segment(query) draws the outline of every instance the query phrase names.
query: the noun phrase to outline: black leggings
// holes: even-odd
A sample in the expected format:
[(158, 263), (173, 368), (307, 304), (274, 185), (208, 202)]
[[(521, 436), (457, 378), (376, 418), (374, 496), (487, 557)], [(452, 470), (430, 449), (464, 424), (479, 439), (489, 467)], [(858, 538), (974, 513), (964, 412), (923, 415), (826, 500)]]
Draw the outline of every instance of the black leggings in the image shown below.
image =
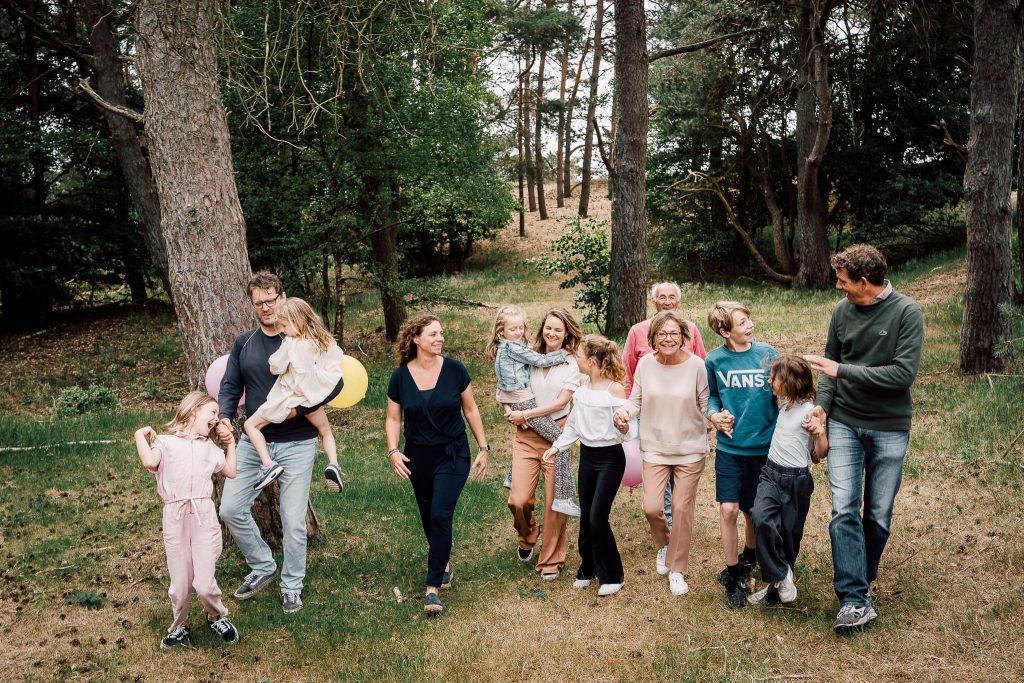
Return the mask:
[(459, 455), (453, 457), (445, 452), (445, 447), (425, 447), (406, 444), (405, 454), (409, 459), (410, 479), (420, 514), (423, 529), (429, 545), (428, 556), (428, 568), (425, 582), (427, 586), (439, 587), (442, 582), (442, 576), (450, 558), (453, 532), (453, 518), (457, 502), (467, 480), (470, 468), (468, 447), (459, 449)]
[(601, 584), (624, 583), (624, 572), (622, 562), (609, 520), (611, 508), (621, 483), (625, 468), (625, 455), (621, 445), (594, 447), (581, 444), (579, 463), (579, 489), (581, 514), (578, 544), (581, 557), (581, 565), (577, 574), (577, 579), (598, 579)]

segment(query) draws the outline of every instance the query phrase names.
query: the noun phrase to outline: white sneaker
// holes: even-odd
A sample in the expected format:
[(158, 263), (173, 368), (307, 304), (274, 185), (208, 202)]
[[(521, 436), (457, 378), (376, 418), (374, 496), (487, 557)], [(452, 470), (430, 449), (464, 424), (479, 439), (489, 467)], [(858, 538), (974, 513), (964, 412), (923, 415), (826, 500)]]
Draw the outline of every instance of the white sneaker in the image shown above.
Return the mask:
[(792, 569), (790, 568), (783, 580), (776, 583), (776, 587), (778, 591), (781, 602), (786, 603), (793, 603), (797, 598), (797, 588), (794, 583)]
[(669, 584), (671, 595), (680, 596), (686, 594), (689, 590), (688, 585), (684, 578), (682, 573), (678, 572), (671, 572), (669, 575)]
[(615, 583), (613, 584), (602, 584), (597, 593), (599, 597), (606, 597), (614, 594), (620, 591), (624, 583)]
[(667, 545), (658, 550), (656, 560), (656, 570), (658, 574), (664, 576), (670, 572), (666, 563), (667, 551)]
[(769, 591), (774, 587), (774, 584), (769, 584), (762, 589), (747, 596), (747, 605), (758, 605), (765, 601), (768, 596)]
[(569, 498), (565, 499), (554, 499), (552, 503), (551, 510), (564, 514), (568, 516), (579, 517), (581, 516), (581, 508), (572, 499)]
[(594, 579), (575, 579), (572, 585), (572, 588), (577, 589), (584, 589), (589, 587), (592, 583)]

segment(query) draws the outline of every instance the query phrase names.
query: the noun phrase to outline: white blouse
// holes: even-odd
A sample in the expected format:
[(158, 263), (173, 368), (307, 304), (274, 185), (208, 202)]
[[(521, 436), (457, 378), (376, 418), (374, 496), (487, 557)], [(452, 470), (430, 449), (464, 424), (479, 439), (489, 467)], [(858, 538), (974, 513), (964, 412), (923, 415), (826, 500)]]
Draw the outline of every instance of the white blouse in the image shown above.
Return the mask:
[[(532, 367), (530, 375), (530, 386), (532, 390), (538, 407), (546, 405), (554, 401), (564, 388), (574, 393), (584, 378), (580, 373), (575, 356), (569, 355), (566, 363), (548, 368), (545, 376), (544, 369)], [(570, 408), (568, 404), (563, 408), (549, 416), (556, 421), (561, 419), (569, 413)]]
[(572, 410), (560, 437), (552, 445), (561, 450), (569, 448), (577, 439), (589, 447), (601, 447), (615, 445), (636, 437), (634, 426), (636, 421), (630, 421), (630, 429), (628, 433), (621, 433), (614, 426), (612, 418), (615, 412), (626, 404), (626, 399), (612, 396), (607, 389), (594, 390), (589, 388), (589, 384), (582, 384), (574, 393)]

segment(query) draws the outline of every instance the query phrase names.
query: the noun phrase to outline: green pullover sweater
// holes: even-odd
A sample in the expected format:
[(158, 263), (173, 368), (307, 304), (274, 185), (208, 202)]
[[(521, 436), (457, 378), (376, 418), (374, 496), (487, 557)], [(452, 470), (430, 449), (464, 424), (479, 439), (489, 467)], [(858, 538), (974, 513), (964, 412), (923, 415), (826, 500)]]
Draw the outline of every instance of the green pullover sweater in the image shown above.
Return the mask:
[(844, 298), (835, 307), (830, 323), (824, 356), (839, 363), (837, 377), (833, 378), (820, 374), (817, 401), (830, 417), (850, 426), (886, 431), (909, 431), (912, 417), (911, 387), (919, 368), (924, 338), (924, 323), (922, 311), (916, 301), (894, 291), (887, 298), (864, 306), (854, 305)]

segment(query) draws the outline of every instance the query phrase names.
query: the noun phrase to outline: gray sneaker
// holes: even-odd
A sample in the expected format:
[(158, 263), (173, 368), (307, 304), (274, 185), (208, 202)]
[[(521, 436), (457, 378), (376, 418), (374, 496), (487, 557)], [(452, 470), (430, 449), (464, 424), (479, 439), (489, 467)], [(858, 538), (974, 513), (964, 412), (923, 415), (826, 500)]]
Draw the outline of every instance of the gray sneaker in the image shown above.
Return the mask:
[(300, 592), (284, 591), (282, 593), (282, 608), (285, 613), (294, 613), (299, 611), (303, 608)]
[(273, 462), (266, 468), (260, 468), (256, 482), (253, 486), (253, 490), (261, 490), (278, 478), (283, 472), (283, 467), (275, 462)]
[(863, 626), (877, 618), (877, 613), (874, 608), (870, 605), (859, 606), (850, 604), (845, 604), (840, 609), (833, 624), (833, 628), (838, 631), (855, 628)]
[(233, 594), (236, 599), (243, 600), (250, 598), (271, 582), (274, 577), (274, 574), (266, 575), (262, 575), (255, 572), (252, 572), (246, 576), (241, 585)]

